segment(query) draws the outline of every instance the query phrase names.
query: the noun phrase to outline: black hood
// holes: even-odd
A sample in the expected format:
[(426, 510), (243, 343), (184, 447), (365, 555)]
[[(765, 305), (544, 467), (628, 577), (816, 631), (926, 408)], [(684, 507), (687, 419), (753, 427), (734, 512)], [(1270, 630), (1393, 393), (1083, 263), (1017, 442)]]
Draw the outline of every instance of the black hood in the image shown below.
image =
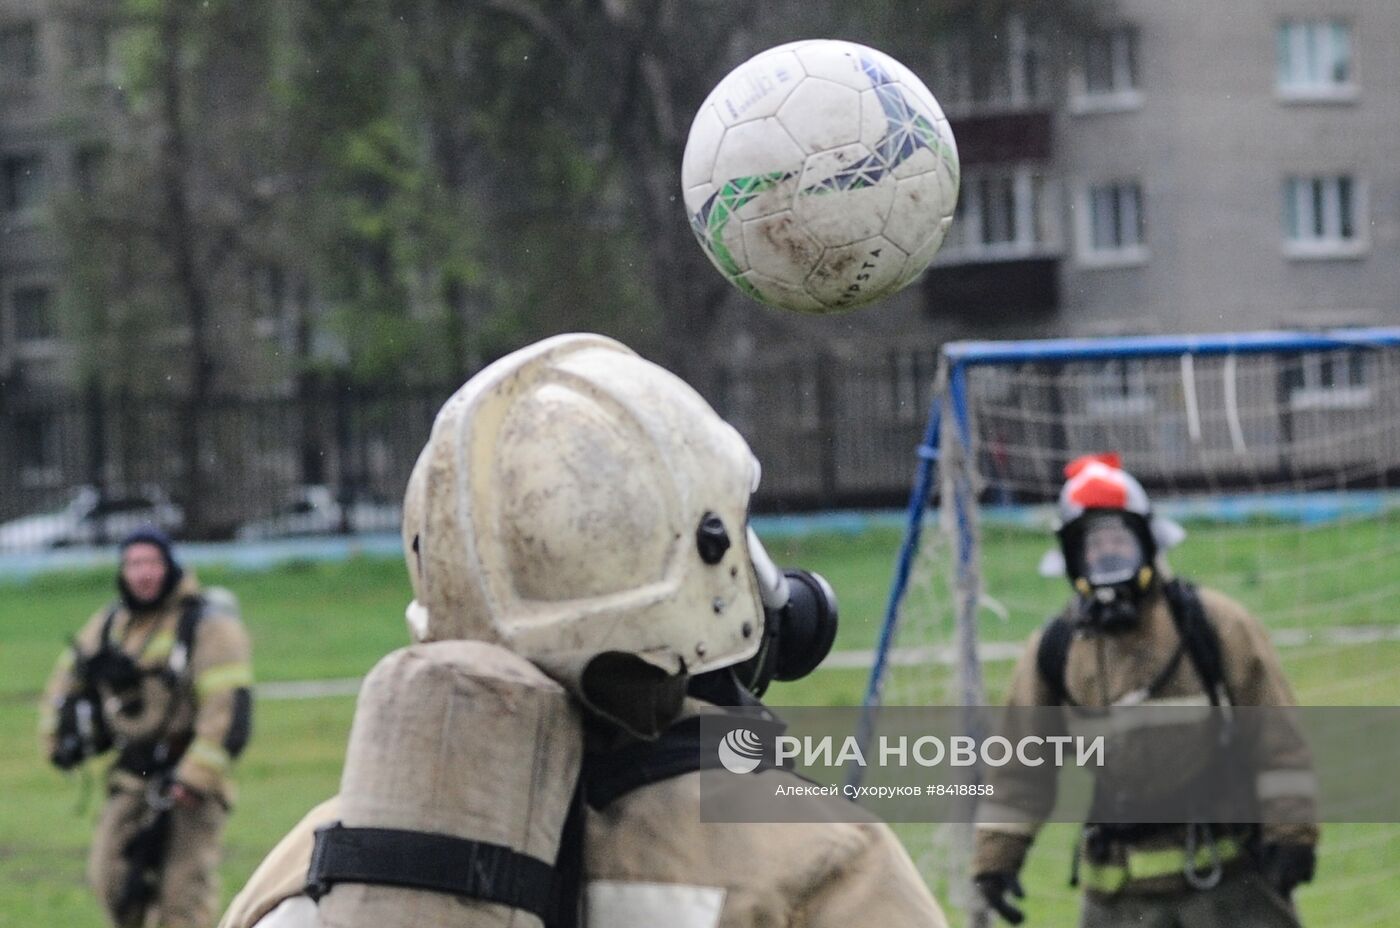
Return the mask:
[(174, 557), (171, 537), (157, 526), (143, 526), (123, 538), (119, 546), (119, 552), (124, 553), (129, 546), (139, 543), (151, 544), (160, 551), (166, 566), (165, 578), (156, 596), (149, 600), (138, 599), (127, 586), (119, 568), (116, 580), (121, 600), (127, 608), (134, 612), (153, 610), (162, 606), (184, 577), (183, 568)]

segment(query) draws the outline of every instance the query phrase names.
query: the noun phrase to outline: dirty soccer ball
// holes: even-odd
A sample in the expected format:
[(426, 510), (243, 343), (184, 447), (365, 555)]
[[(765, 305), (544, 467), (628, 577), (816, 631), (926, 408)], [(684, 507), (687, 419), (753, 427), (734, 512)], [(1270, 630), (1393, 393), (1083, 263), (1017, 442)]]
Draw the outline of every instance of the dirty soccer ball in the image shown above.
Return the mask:
[(856, 43), (809, 39), (760, 52), (725, 76), (703, 103), (690, 130), (682, 166), (684, 201), (695, 235), (715, 266), (744, 293), (766, 304), (806, 313), (840, 312), (877, 300), (902, 288), (920, 274), (940, 247), (952, 218), (959, 185), (959, 160), (950, 127), (933, 95), (915, 75), (888, 55)]

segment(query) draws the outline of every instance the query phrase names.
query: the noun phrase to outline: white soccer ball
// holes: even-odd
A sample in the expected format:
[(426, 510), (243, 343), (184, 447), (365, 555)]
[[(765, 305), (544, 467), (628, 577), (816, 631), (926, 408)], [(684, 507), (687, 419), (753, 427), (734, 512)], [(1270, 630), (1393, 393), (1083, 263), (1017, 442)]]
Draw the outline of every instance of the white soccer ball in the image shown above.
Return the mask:
[(806, 313), (839, 313), (887, 296), (911, 282), (925, 269), (942, 243), (956, 206), (960, 171), (954, 136), (936, 99), (913, 73), (888, 55), (859, 44), (834, 40), (809, 40), (779, 46), (756, 55), (733, 70), (708, 95), (691, 126), (682, 165), (684, 200), (694, 233), (715, 266), (744, 293), (767, 304)]

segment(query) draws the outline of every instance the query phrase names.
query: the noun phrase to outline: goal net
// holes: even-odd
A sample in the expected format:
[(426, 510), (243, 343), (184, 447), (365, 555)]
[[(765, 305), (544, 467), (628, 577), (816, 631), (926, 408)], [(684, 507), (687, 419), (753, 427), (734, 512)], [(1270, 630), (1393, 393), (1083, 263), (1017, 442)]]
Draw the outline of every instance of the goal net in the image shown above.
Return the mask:
[[(1065, 603), (1069, 590), (1063, 575), (1041, 576), (1038, 562), (1054, 544), (1054, 506), (1067, 461), (1083, 453), (1115, 451), (1147, 490), (1155, 508), (1185, 525), (1189, 537), (1166, 557), (1174, 573), (1238, 598), (1266, 623), (1302, 705), (1400, 705), (1400, 328), (1320, 332), (957, 344), (945, 346), (905, 536), (867, 694), (867, 705), (999, 704), (1026, 638)], [(1297, 895), (1303, 921), (1400, 924), (1400, 833), (1397, 825), (1324, 825), (1319, 879)], [(1073, 924), (1078, 900), (1066, 883), (1077, 829), (1061, 825), (1041, 832), (1024, 875), (1034, 922)], [(901, 826), (902, 835), (925, 873), (955, 910), (967, 904), (966, 860), (971, 831), (967, 826)]]

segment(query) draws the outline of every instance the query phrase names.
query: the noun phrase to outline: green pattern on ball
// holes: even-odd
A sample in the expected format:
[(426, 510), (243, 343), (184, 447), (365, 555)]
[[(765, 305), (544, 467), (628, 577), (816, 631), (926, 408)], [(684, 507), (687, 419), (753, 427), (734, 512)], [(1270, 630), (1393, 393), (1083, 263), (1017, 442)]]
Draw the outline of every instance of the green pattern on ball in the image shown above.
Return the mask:
[(692, 227), (697, 237), (707, 248), (719, 268), (731, 282), (746, 294), (763, 302), (768, 302), (750, 282), (742, 277), (743, 271), (723, 240), (724, 230), (735, 213), (762, 193), (773, 188), (779, 183), (794, 176), (792, 172), (774, 172), (766, 174), (731, 179), (705, 203), (704, 207), (692, 217)]

